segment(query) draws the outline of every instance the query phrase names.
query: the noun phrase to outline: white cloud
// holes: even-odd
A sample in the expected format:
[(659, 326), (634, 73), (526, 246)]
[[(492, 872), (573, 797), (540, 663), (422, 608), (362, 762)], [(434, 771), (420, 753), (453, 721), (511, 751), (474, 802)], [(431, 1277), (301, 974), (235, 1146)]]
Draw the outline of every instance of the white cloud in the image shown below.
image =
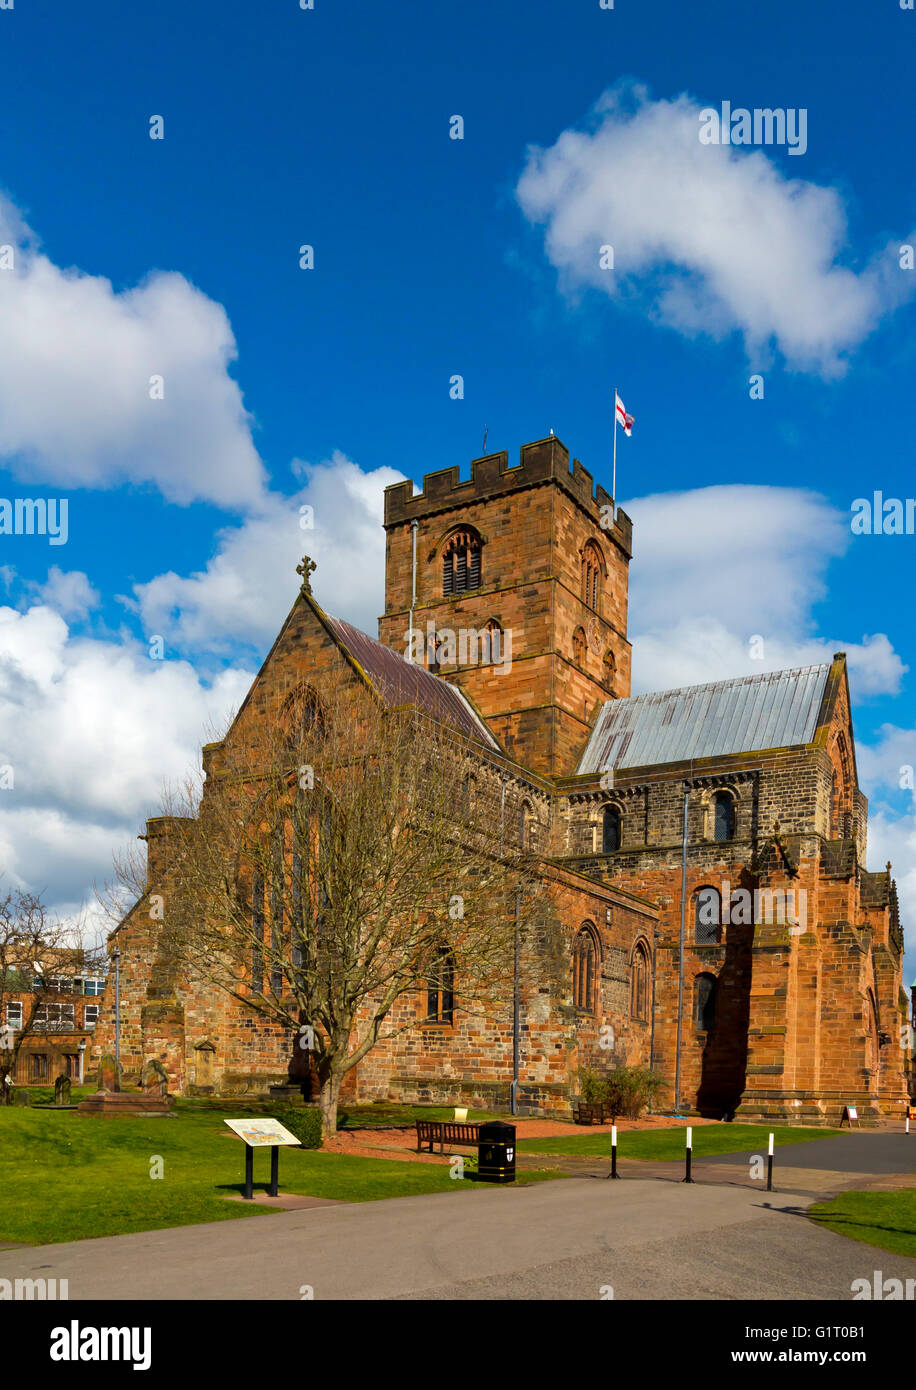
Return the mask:
[[(154, 484), (167, 499), (183, 504), (201, 498), (231, 509), (256, 503), (262, 494), (265, 473), (251, 438), (251, 425), (238, 385), (227, 373), (238, 352), (226, 312), (179, 274), (155, 272), (137, 287), (116, 291), (107, 279), (56, 266), (38, 249), (35, 238), (13, 205), (0, 194), (0, 242), (15, 245), (14, 269), (0, 270), (0, 454), (19, 478), (63, 488), (108, 487), (125, 482)], [(163, 377), (164, 399), (150, 399), (150, 378)]]
[[(795, 368), (832, 375), (842, 370), (842, 360), (911, 290), (911, 280), (896, 266), (896, 244), (882, 248), (868, 267), (858, 272), (841, 263), (848, 237), (844, 202), (835, 189), (787, 176), (763, 151), (700, 143), (700, 105), (685, 94), (671, 100), (650, 101), (644, 88), (623, 83), (599, 100), (584, 130), (565, 130), (550, 149), (531, 148), (515, 192), (528, 220), (545, 226), (545, 251), (568, 293), (590, 286), (621, 300), (647, 304), (659, 320), (689, 335), (742, 333), (750, 357), (765, 356), (773, 344)], [(601, 269), (599, 249), (606, 244), (614, 247), (614, 270)]]
[(634, 523), (634, 559), (631, 569), (630, 619), (634, 693), (830, 660), (835, 651), (847, 652), (854, 698), (896, 692), (905, 669), (885, 633), (860, 636), (859, 640), (819, 638), (812, 630), (812, 606), (826, 594), (825, 573), (830, 561), (842, 555), (850, 541), (848, 519), (821, 497), (806, 490), (748, 485), (724, 485), (684, 492), (648, 496), (624, 504)]
[(226, 668), (210, 686), (205, 686), (187, 661), (151, 661), (144, 646), (72, 637), (62, 617), (44, 605), (22, 612), (0, 607), (0, 762), (13, 767), (14, 787), (0, 791), (4, 816), (0, 839), (0, 872), (31, 887), (45, 889), (49, 903), (72, 905), (78, 893), (110, 875), (112, 850), (119, 844), (131, 840), (146, 817), (157, 812), (163, 785), (179, 780), (198, 763), (198, 751), (210, 727), (221, 725), (246, 694), (253, 672)]
[[(384, 467), (367, 473), (337, 451), (330, 459), (317, 464), (297, 462), (294, 469), (306, 484), (293, 498), (270, 497), (240, 525), (219, 532), (216, 552), (205, 569), (184, 577), (170, 571), (134, 588), (146, 634), (160, 633), (180, 648), (214, 652), (232, 651), (242, 641), (267, 652), (299, 589), (296, 566), (306, 552), (318, 563), (311, 581), (316, 598), (332, 614), (343, 617), (374, 636), (383, 607), (385, 538), (382, 526), (384, 488), (404, 476)], [(301, 507), (312, 507), (312, 527), (302, 527)]]
[(38, 601), (60, 613), (65, 619), (78, 620), (85, 618), (100, 603), (100, 595), (91, 584), (86, 573), (79, 571), (63, 571), (57, 566), (51, 566), (45, 584), (31, 582), (28, 587)]

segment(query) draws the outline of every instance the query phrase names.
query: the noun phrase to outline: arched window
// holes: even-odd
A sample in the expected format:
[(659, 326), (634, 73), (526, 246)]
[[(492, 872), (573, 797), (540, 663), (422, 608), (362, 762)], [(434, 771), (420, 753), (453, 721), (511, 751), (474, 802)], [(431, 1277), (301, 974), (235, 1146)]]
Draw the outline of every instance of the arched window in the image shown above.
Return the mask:
[(585, 663), (586, 641), (584, 629), (580, 626), (575, 629), (572, 640), (573, 650), (573, 657), (574, 663), (580, 667), (583, 667)]
[(639, 941), (633, 954), (631, 966), (630, 995), (630, 1012), (632, 1017), (646, 1022), (649, 1012), (649, 960), (648, 951), (644, 942)]
[(573, 956), (573, 1001), (576, 1008), (592, 1013), (596, 1012), (598, 987), (599, 949), (594, 926), (590, 923), (585, 923), (578, 932), (574, 943)]
[(734, 839), (735, 829), (735, 804), (731, 795), (727, 792), (722, 791), (715, 794), (713, 801), (714, 825), (714, 838), (716, 842), (726, 842)]
[(454, 1020), (454, 959), (447, 947), (440, 947), (436, 954), (430, 974), (427, 989), (427, 1022), (446, 1024), (452, 1024)]
[(483, 630), (485, 635), (481, 660), (485, 663), (500, 663), (502, 659), (504, 634), (501, 626), (497, 620), (491, 618), (486, 624)]
[(528, 847), (530, 836), (530, 822), (532, 815), (532, 807), (527, 800), (522, 802), (519, 811), (519, 840), (520, 846), (523, 850)]
[(481, 560), (482, 544), (478, 534), (469, 528), (465, 528), (454, 533), (447, 541), (443, 551), (443, 595), (448, 596), (479, 588), (481, 583)]
[(597, 611), (598, 605), (600, 578), (604, 570), (604, 560), (600, 549), (595, 542), (589, 541), (583, 549), (581, 560), (581, 594), (583, 602), (592, 609)]
[(611, 651), (607, 651), (603, 659), (603, 683), (611, 695), (614, 695), (616, 687), (616, 680), (617, 670), (615, 657)]
[(619, 809), (615, 806), (609, 805), (603, 810), (602, 825), (602, 853), (610, 853), (619, 849), (621, 842), (621, 815)]
[(697, 1030), (709, 1033), (713, 1031), (715, 1024), (717, 985), (716, 977), (710, 974), (701, 974), (696, 977), (694, 996), (694, 1022)]
[(830, 838), (837, 838), (841, 837), (842, 825), (840, 806), (840, 780), (835, 770), (832, 775), (831, 790), (830, 821)]
[(695, 941), (697, 945), (714, 945), (718, 943), (721, 923), (721, 895), (714, 887), (708, 886), (699, 889), (696, 895), (695, 916)]
[(285, 699), (281, 714), (281, 723), (286, 732), (286, 739), (289, 747), (296, 747), (311, 737), (319, 737), (325, 732), (325, 717), (322, 703), (316, 691), (311, 686), (303, 685), (295, 688)]

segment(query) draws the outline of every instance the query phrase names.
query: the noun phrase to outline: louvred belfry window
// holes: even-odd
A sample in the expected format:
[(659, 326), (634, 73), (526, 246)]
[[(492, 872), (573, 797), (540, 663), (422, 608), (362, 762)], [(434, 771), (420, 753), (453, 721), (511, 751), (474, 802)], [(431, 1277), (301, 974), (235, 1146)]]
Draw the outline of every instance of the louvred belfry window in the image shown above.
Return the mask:
[(463, 530), (454, 534), (447, 543), (443, 555), (443, 595), (448, 596), (479, 588), (481, 583), (481, 555), (482, 547), (480, 539), (473, 531)]

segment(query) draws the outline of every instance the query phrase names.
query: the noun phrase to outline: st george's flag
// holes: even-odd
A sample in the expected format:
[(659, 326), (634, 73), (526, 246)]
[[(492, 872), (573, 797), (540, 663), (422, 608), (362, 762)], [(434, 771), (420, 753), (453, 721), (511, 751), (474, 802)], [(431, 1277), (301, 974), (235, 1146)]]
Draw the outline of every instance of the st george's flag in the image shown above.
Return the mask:
[(623, 403), (615, 389), (615, 402), (616, 422), (621, 426), (628, 437), (632, 436), (632, 427), (634, 423), (634, 417), (627, 413)]

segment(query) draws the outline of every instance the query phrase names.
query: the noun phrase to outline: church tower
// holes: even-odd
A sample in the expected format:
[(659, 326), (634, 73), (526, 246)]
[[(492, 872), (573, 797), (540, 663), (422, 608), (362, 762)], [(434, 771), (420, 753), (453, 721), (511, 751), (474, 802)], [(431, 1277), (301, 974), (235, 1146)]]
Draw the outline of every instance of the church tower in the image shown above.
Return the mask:
[(424, 476), (422, 492), (415, 495), (409, 479), (385, 489), (386, 570), (385, 614), (379, 620), (379, 640), (461, 687), (512, 759), (549, 777), (573, 772), (600, 703), (630, 694), (631, 649), (627, 637), (628, 566), (631, 554), (632, 523), (588, 473), (555, 436), (521, 447), (519, 464), (511, 468), (505, 451), (473, 460), (470, 479), (462, 483), (457, 466)]

